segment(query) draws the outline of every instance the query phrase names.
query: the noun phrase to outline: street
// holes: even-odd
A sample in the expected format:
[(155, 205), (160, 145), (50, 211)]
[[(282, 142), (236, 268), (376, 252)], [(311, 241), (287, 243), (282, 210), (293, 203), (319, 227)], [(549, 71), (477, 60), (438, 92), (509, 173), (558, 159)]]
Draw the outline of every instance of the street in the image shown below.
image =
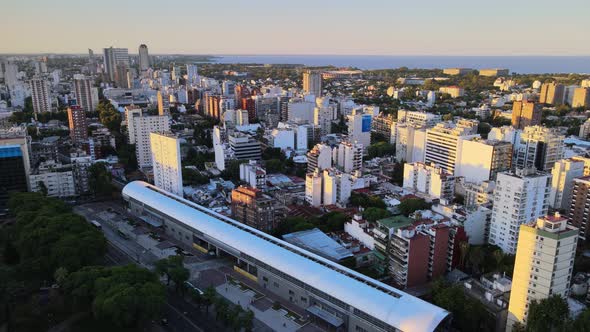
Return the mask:
[[(113, 220), (107, 220), (104, 216), (106, 211), (113, 219), (121, 219), (125, 214), (124, 209), (115, 203), (106, 203), (102, 202), (82, 205), (74, 207), (74, 212), (83, 216), (88, 220), (95, 220), (101, 224), (103, 233), (108, 242), (105, 258), (109, 264), (115, 265), (138, 264), (138, 263), (147, 268), (151, 268), (151, 264), (158, 259), (131, 239), (125, 239), (119, 235), (116, 229), (113, 229)], [(164, 315), (162, 318), (166, 318), (167, 322), (162, 328), (168, 331), (177, 332), (200, 331), (226, 331), (227, 329), (209, 317), (192, 304), (188, 302), (179, 295), (173, 292), (168, 292), (167, 301), (164, 310)], [(154, 319), (154, 324), (161, 324), (161, 319)]]

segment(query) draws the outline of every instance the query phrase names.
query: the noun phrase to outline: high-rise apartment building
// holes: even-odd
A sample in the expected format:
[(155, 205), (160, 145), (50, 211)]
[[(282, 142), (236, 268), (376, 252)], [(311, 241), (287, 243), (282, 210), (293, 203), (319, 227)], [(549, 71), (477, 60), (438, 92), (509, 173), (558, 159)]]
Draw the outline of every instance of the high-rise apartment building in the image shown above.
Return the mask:
[(590, 88), (586, 87), (579, 87), (574, 90), (573, 98), (572, 103), (572, 107), (577, 108), (579, 107), (586, 108), (590, 107)]
[(138, 51), (139, 53), (139, 68), (141, 72), (143, 72), (147, 71), (150, 66), (150, 60), (147, 45), (143, 44), (141, 44)]
[(26, 128), (20, 127), (16, 127), (9, 129), (0, 129), (0, 214), (5, 214), (8, 200), (11, 193), (20, 192), (26, 192), (30, 187), (29, 181), (30, 167), (30, 138), (27, 134)]
[(336, 116), (336, 109), (335, 105), (330, 104), (328, 98), (316, 98), (316, 106), (314, 109), (314, 119), (313, 124), (319, 127), (321, 135), (323, 136), (331, 133), (331, 128), (332, 122)]
[(152, 166), (152, 156), (150, 140), (150, 134), (154, 132), (166, 132), (170, 130), (170, 120), (168, 116), (152, 116), (144, 115), (141, 109), (137, 108), (126, 108), (126, 113), (128, 133), (129, 143), (135, 145), (137, 161), (140, 168), (148, 168)]
[(133, 87), (129, 85), (130, 81), (130, 73), (129, 69), (130, 69), (128, 65), (124, 63), (117, 63), (115, 67), (115, 76), (114, 81), (117, 87), (122, 88), (131, 88)]
[(543, 83), (540, 90), (540, 96), (539, 101), (541, 104), (558, 105), (563, 104), (564, 98), (565, 89), (563, 85), (553, 82), (551, 83)]
[(395, 285), (400, 288), (419, 286), (444, 275), (453, 268), (453, 255), (455, 248), (455, 237), (458, 231), (457, 226), (452, 226), (448, 223), (437, 223), (430, 220), (425, 220), (412, 222), (411, 218), (404, 226), (398, 227), (390, 237), (388, 254), (389, 264), (388, 271)]
[(442, 199), (450, 201), (454, 198), (454, 185), (455, 180), (454, 176), (443, 169), (432, 164), (427, 164), (419, 162), (409, 163), (404, 164), (403, 188), (408, 188), (429, 196), (434, 199)]
[(68, 122), (70, 131), (70, 135), (71, 139), (74, 144), (87, 143), (88, 139), (88, 125), (86, 116), (85, 109), (79, 106), (70, 106), (67, 110), (68, 118)]
[(391, 114), (386, 115), (382, 113), (372, 119), (372, 131), (388, 140), (390, 144), (395, 144), (396, 138), (396, 126), (397, 122)]
[(520, 141), (514, 157), (515, 161), (514, 164), (516, 168), (528, 168), (533, 167), (541, 171), (548, 171), (553, 168), (555, 162), (563, 158), (564, 150), (564, 136), (555, 128), (548, 128), (541, 126), (531, 126), (524, 129), (520, 136)]
[(424, 162), (429, 163), (433, 163), (440, 167), (450, 174), (455, 175), (455, 169), (460, 163), (462, 145), (464, 140), (469, 140), (480, 136), (472, 133), (470, 128), (459, 126), (449, 122), (444, 122), (438, 124), (434, 127), (426, 131), (426, 137)]
[(531, 222), (546, 214), (548, 210), (548, 201), (551, 185), (551, 174), (538, 172), (533, 169), (524, 169), (511, 173), (505, 172), (497, 174), (496, 186), (493, 199), (494, 203), (492, 213), (488, 243), (500, 247), (505, 253), (512, 254), (516, 252), (517, 244), (519, 237), (519, 225)]
[[(129, 68), (130, 64), (128, 52), (128, 48), (116, 48), (111, 47), (103, 49), (104, 59), (104, 66), (108, 79), (112, 82), (116, 82), (117, 65), (124, 65), (119, 67)], [(126, 76), (126, 70), (125, 73)]]
[(560, 210), (568, 210), (571, 204), (573, 186), (573, 179), (584, 176), (584, 162), (580, 160), (570, 159), (564, 159), (556, 162), (551, 172), (552, 174), (552, 181), (551, 190), (549, 198), (549, 203), (552, 208)]
[(508, 142), (495, 140), (483, 140), (479, 138), (474, 138), (467, 140), (462, 140), (460, 156), (459, 157), (460, 161), (455, 170), (455, 176), (465, 178), (466, 181), (479, 183), (483, 181), (494, 180), (498, 172), (511, 170), (513, 151), (512, 144)]
[(95, 111), (98, 102), (97, 97), (94, 92), (93, 81), (91, 78), (80, 75), (74, 75), (74, 81), (73, 79), (75, 96), (76, 96), (77, 105), (81, 107), (86, 111), (91, 112)]
[(590, 235), (590, 176), (586, 176), (584, 177), (573, 179), (573, 186), (572, 197), (568, 215), (570, 220), (570, 224), (580, 229), (580, 239), (587, 241)]
[(347, 116), (348, 120), (348, 138), (350, 142), (362, 144), (364, 151), (366, 152), (371, 143), (372, 114), (366, 112), (362, 109), (358, 108), (352, 111), (352, 114)]
[(416, 125), (410, 123), (398, 122), (396, 126), (396, 143), (395, 141), (396, 149), (395, 148), (397, 161), (416, 162), (423, 162), (424, 160), (426, 137), (426, 130)]
[(154, 184), (159, 188), (179, 196), (183, 197), (183, 192), (182, 169), (181, 160), (180, 141), (177, 136), (169, 132), (150, 132), (150, 139), (152, 163), (154, 178)]
[(350, 197), (352, 189), (352, 182), (350, 174), (342, 172), (333, 168), (329, 168), (322, 171), (318, 169), (311, 173), (307, 173), (306, 177), (305, 196), (306, 201), (311, 205), (317, 207), (323, 205), (335, 205), (333, 204), (346, 205)]
[(47, 80), (43, 78), (34, 78), (29, 81), (34, 112), (37, 113), (47, 112), (51, 112), (51, 97), (49, 84)]
[(169, 110), (168, 107), (168, 103), (164, 101), (164, 96), (162, 92), (163, 91), (158, 90), (157, 95), (157, 101), (158, 111), (158, 115), (162, 116), (167, 114)]
[(307, 173), (313, 173), (317, 168), (321, 171), (328, 168), (332, 167), (332, 149), (326, 144), (321, 143), (314, 146), (307, 154), (307, 161), (308, 159), (307, 168)]
[(263, 193), (260, 189), (250, 187), (240, 186), (232, 191), (231, 196), (231, 206), (232, 218), (245, 224), (261, 231), (269, 233), (273, 231), (276, 225), (274, 201), (271, 197)]
[(565, 300), (568, 296), (578, 236), (578, 229), (567, 224), (567, 219), (557, 213), (553, 216), (541, 216), (534, 222), (520, 225), (520, 234), (517, 249), (508, 310), (507, 331), (512, 331), (513, 326), (516, 322), (526, 325), (529, 306), (532, 301), (539, 301), (555, 295), (562, 296)]
[(542, 111), (541, 106), (533, 102), (521, 101), (514, 101), (513, 105), (512, 116), (512, 126), (517, 129), (523, 129), (529, 126), (540, 125), (541, 123)]
[[(363, 159), (363, 146), (360, 144), (354, 144), (346, 141), (342, 141), (338, 146), (333, 149), (333, 160), (335, 165), (342, 170), (347, 173), (352, 173), (356, 171), (361, 171), (362, 167)], [(309, 164), (309, 158), (308, 161)]]
[(321, 97), (322, 93), (322, 78), (320, 72), (309, 70), (303, 71), (303, 92), (311, 94), (317, 97)]
[(188, 64), (186, 65), (187, 75), (187, 81), (189, 85), (194, 85), (198, 84), (199, 79), (198, 78), (198, 72), (197, 65), (195, 64)]
[(18, 76), (18, 65), (14, 63), (7, 63), (5, 64), (4, 77), (4, 81), (6, 85), (10, 88), (11, 88), (19, 83)]
[(581, 124), (578, 136), (583, 139), (588, 139), (590, 136), (590, 119), (588, 119), (582, 124)]
[(265, 191), (266, 187), (266, 171), (259, 162), (251, 159), (248, 163), (241, 163), (239, 168), (240, 172), (240, 180), (248, 183), (250, 187)]

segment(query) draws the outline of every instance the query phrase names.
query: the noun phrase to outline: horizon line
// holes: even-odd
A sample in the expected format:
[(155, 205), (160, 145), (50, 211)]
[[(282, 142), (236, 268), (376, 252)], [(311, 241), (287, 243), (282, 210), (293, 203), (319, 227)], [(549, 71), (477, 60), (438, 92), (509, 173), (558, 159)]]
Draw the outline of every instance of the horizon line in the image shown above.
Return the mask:
[[(511, 54), (491, 54), (487, 55), (483, 54), (406, 54), (328, 54), (324, 53), (320, 54), (297, 54), (275, 53), (181, 53), (173, 52), (171, 53), (150, 53), (150, 56), (168, 56), (172, 55), (189, 56), (207, 56), (212, 57), (235, 56), (290, 56), (295, 57), (299, 56), (303, 57), (308, 56), (324, 56), (347, 57), (365, 56), (368, 57), (590, 57), (590, 54)], [(10, 53), (0, 52), (0, 56), (17, 55), (88, 55), (88, 53), (64, 52), (16, 52)], [(131, 55), (138, 55), (138, 53), (128, 53)], [(101, 52), (93, 54), (96, 55), (101, 55)]]

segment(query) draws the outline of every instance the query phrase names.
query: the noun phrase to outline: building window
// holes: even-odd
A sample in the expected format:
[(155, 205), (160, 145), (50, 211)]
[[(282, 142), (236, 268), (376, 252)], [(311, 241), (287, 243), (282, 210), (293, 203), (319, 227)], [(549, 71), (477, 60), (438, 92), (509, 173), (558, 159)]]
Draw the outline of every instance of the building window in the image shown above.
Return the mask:
[(262, 279), (264, 280), (262, 281), (268, 282), (268, 278), (265, 276), (264, 275)]
[(277, 282), (273, 282), (274, 287), (279, 288), (279, 284)]

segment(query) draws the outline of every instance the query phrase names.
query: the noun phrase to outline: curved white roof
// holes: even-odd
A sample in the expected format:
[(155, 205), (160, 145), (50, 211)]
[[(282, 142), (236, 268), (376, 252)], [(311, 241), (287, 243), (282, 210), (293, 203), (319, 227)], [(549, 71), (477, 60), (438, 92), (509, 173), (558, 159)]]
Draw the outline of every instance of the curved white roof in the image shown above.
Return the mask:
[[(333, 297), (402, 331), (433, 331), (449, 313), (443, 309), (370, 278), (341, 266), (319, 256), (232, 220), (182, 198), (169, 193), (160, 193), (159, 189), (144, 182), (136, 181), (126, 185), (122, 192), (124, 197), (130, 197), (186, 224), (186, 225), (261, 261), (295, 278), (328, 294)], [(227, 222), (239, 223), (238, 227)]]

